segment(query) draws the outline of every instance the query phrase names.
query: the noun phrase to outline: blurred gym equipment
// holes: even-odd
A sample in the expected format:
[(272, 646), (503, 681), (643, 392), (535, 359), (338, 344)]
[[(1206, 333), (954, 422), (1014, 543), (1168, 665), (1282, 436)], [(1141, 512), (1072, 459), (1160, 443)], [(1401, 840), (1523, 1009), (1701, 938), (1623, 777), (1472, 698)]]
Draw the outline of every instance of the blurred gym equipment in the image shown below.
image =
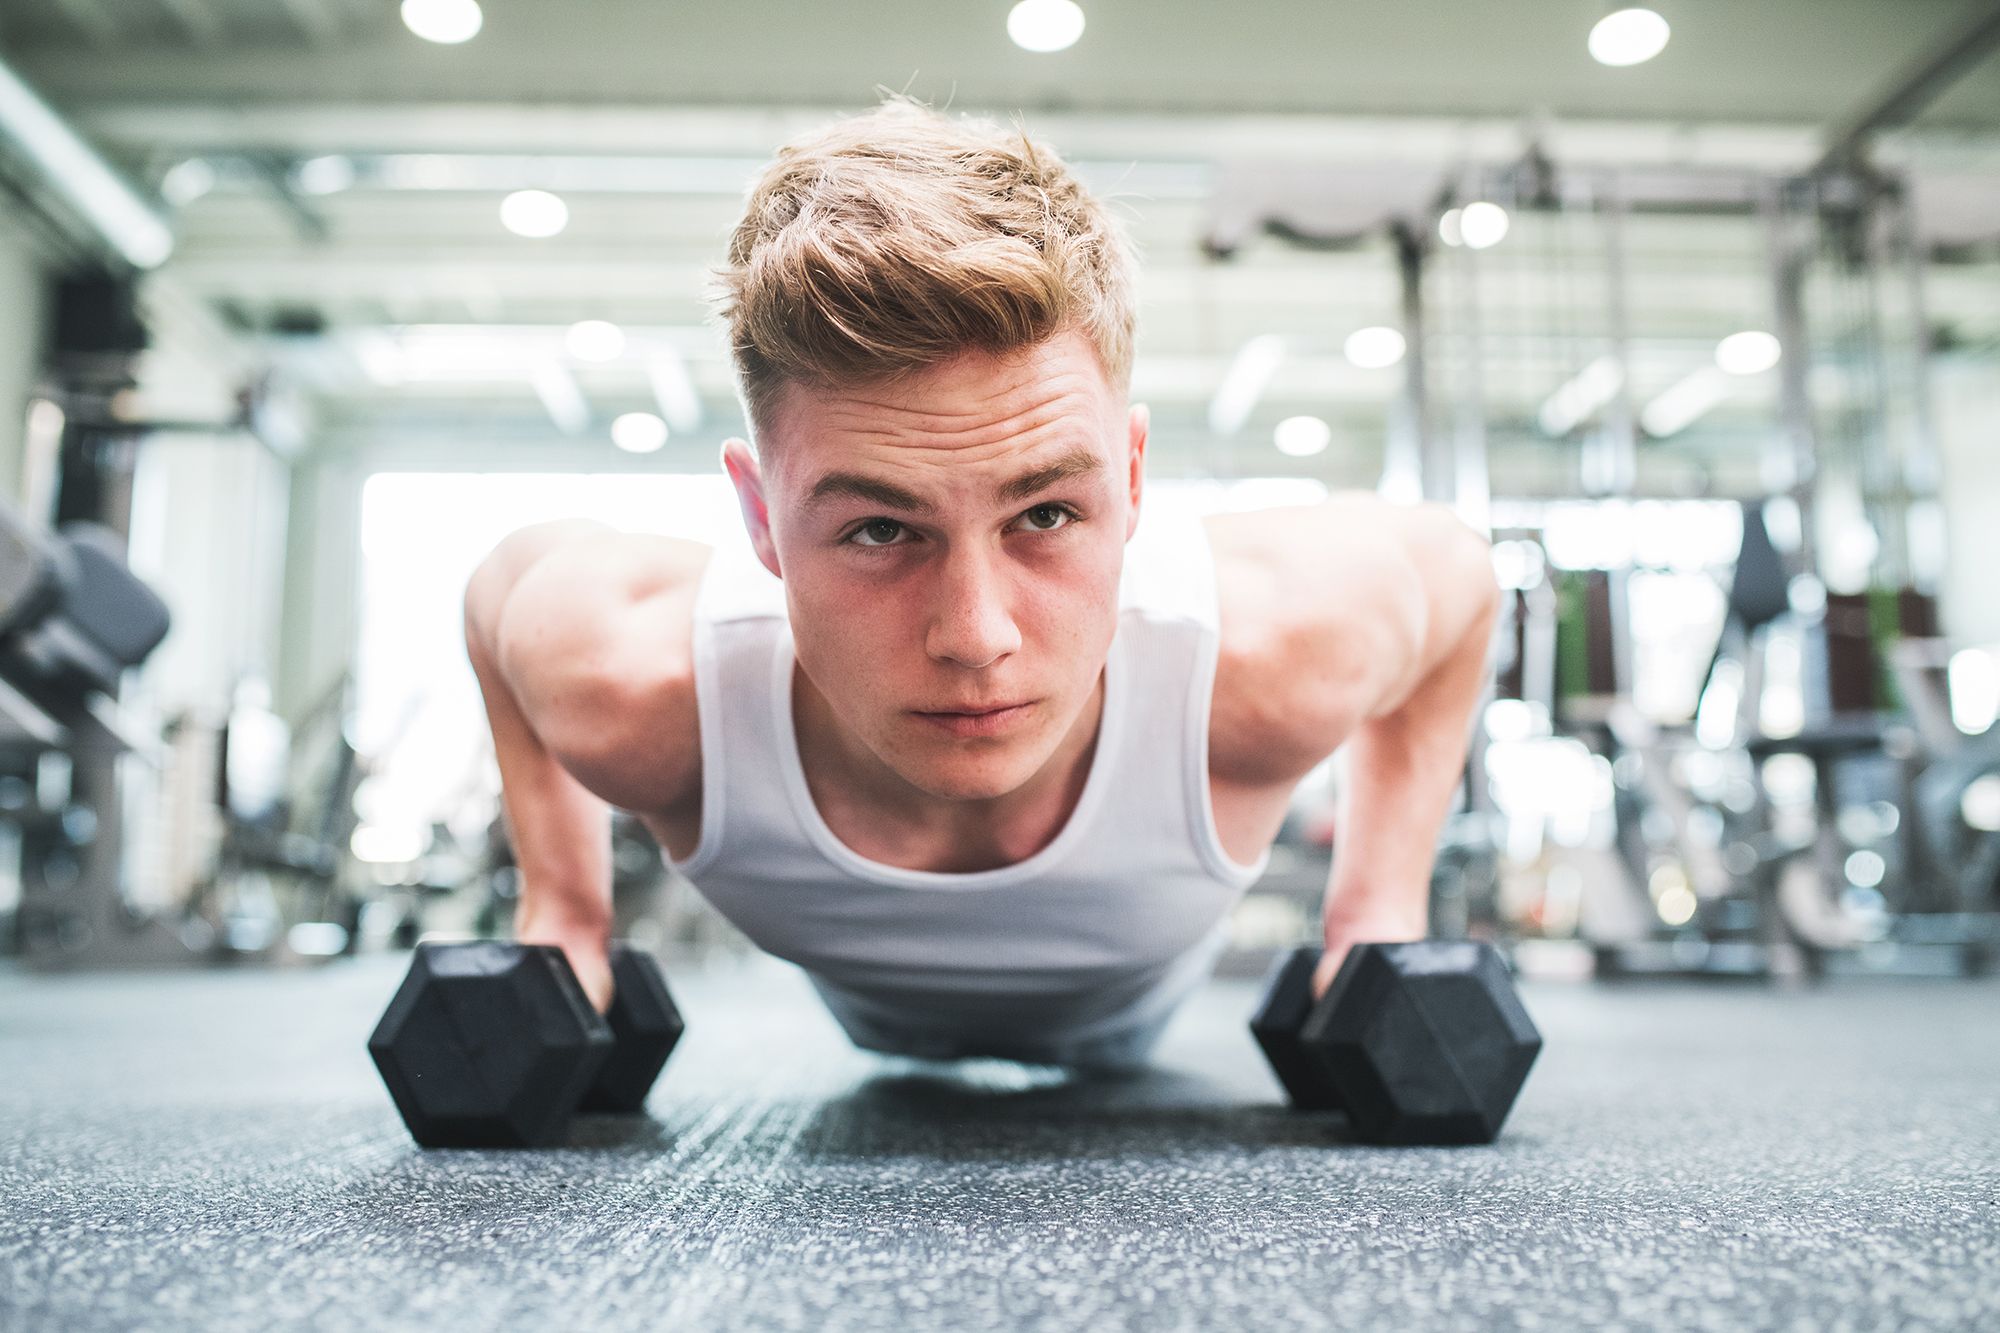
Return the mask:
[(131, 961), (186, 952), (177, 938), (151, 917), (130, 910), (122, 885), (127, 851), (122, 779), (149, 745), (114, 709), (122, 673), (143, 661), (167, 635), (171, 620), (159, 597), (124, 568), (114, 535), (90, 524), (72, 523), (53, 536), (34, 532), (12, 506), (0, 506), (0, 703), (0, 818), (15, 828), (21, 892), (14, 925), (18, 950), (32, 963), (55, 965)]

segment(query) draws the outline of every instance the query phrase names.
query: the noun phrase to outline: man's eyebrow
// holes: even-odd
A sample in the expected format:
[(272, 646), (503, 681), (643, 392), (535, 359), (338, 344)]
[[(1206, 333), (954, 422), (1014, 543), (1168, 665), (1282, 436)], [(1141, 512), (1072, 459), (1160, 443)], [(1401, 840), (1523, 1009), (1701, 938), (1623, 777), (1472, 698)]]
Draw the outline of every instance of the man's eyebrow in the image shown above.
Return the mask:
[(1100, 457), (1088, 447), (1077, 445), (1048, 465), (1012, 479), (998, 488), (996, 494), (1004, 501), (1024, 500), (1063, 481), (1095, 474), (1104, 467)]
[[(893, 483), (850, 472), (832, 472), (818, 479), (804, 502), (809, 509), (838, 498), (856, 499), (889, 509), (924, 516), (935, 514), (935, 504)], [(1079, 444), (1047, 465), (1011, 479), (996, 488), (997, 498), (1011, 502), (1026, 499), (1062, 481), (1098, 473), (1105, 464), (1093, 450)]]
[(830, 500), (841, 498), (857, 499), (892, 509), (927, 516), (935, 513), (935, 507), (930, 502), (899, 486), (855, 473), (835, 472), (824, 476), (815, 483), (805, 502), (808, 508), (817, 507)]

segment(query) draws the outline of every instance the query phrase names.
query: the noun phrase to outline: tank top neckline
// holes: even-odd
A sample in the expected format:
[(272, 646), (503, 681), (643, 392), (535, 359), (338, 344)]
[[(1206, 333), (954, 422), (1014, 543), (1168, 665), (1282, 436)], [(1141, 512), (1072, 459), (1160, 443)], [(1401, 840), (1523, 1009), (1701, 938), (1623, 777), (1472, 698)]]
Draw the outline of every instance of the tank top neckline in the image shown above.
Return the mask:
[(836, 865), (861, 878), (879, 884), (925, 889), (978, 890), (1001, 888), (1031, 879), (1059, 863), (1086, 836), (1109, 785), (1123, 728), (1125, 693), (1123, 640), (1115, 636), (1104, 667), (1104, 693), (1095, 745), (1084, 787), (1062, 828), (1049, 843), (1024, 860), (980, 871), (942, 872), (894, 866), (865, 857), (843, 842), (826, 823), (812, 797), (800, 756), (792, 704), (794, 640), (788, 623), (781, 628), (772, 660), (770, 696), (782, 781), (807, 839)]

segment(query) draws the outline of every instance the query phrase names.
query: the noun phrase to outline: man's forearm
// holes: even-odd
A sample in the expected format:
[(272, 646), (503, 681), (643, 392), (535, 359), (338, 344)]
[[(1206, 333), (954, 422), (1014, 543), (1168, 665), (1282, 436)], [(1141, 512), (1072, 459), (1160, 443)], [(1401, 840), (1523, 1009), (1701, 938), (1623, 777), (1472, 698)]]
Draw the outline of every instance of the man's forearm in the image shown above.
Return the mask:
[(1329, 937), (1354, 926), (1418, 939), (1427, 930), (1429, 883), (1438, 836), (1463, 770), (1473, 715), (1486, 688), (1488, 650), (1494, 617), (1490, 612), (1477, 617), (1441, 663), (1395, 711), (1364, 722), (1348, 741), (1349, 766), (1336, 828), (1336, 852), (1324, 907)]
[(466, 597), (466, 640), (468, 656), (480, 685), (502, 780), (502, 798), (520, 877), (516, 932), (521, 935), (608, 930), (611, 918), (610, 807), (569, 774), (537, 736), (499, 665), (498, 634), (506, 597), (535, 559), (584, 525), (546, 525), (511, 537), (475, 575)]

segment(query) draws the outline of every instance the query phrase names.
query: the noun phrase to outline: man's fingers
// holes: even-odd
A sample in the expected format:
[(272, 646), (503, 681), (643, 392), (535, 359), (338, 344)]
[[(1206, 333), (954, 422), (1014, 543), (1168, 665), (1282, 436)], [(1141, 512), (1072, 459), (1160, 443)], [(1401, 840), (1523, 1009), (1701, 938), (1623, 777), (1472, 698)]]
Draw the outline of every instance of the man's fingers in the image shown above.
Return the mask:
[(614, 984), (608, 960), (602, 953), (592, 953), (579, 958), (579, 950), (566, 950), (579, 982), (592, 1005), (601, 1014), (607, 1012), (613, 996)]
[(1330, 985), (1339, 968), (1347, 950), (1347, 945), (1343, 944), (1338, 946), (1326, 946), (1313, 977), (1312, 990), (1315, 1001), (1323, 996)]

